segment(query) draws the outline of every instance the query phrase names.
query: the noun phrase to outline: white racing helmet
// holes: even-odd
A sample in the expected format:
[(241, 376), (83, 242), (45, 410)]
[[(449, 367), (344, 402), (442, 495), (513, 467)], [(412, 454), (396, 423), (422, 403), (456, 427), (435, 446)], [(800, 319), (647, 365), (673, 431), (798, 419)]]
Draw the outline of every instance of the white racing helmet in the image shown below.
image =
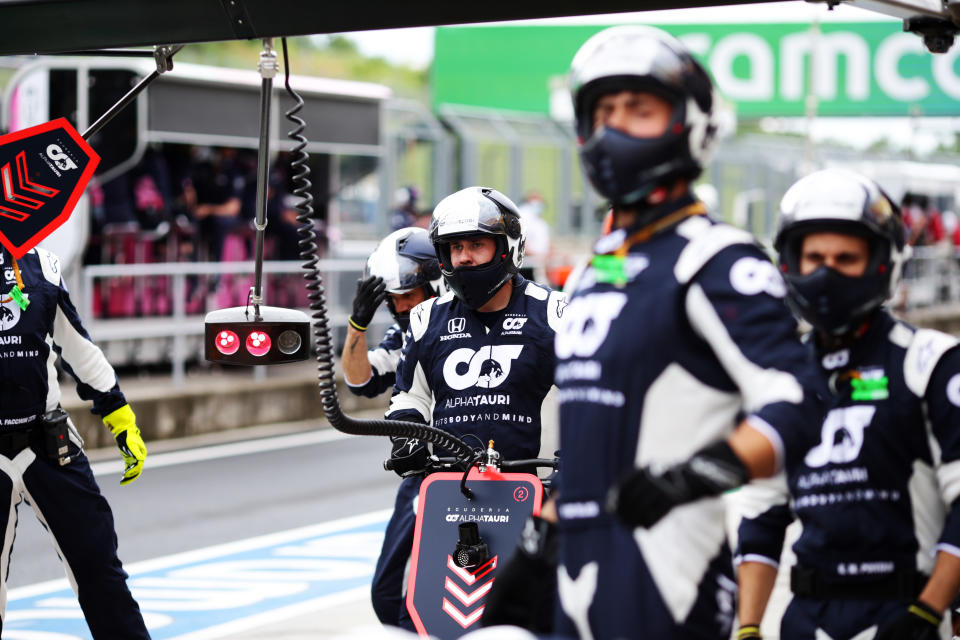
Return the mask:
[[(715, 111), (717, 101), (710, 77), (680, 41), (660, 29), (640, 25), (612, 27), (596, 34), (580, 47), (571, 64), (570, 83), (582, 164), (595, 189), (615, 206), (641, 205), (656, 188), (668, 188), (679, 178), (692, 180), (700, 174), (712, 154), (718, 128)], [(619, 130), (601, 126), (594, 130), (594, 107), (601, 96), (622, 91), (648, 92), (658, 96), (672, 105), (672, 116), (664, 133), (660, 137), (638, 138)]]
[[(422, 287), (426, 298), (441, 295), (446, 291), (436, 254), (426, 230), (418, 227), (407, 227), (393, 232), (381, 241), (368, 259), (366, 269), (367, 274), (383, 278), (387, 293), (402, 294)], [(391, 299), (388, 295), (387, 303), (391, 313), (400, 326), (405, 330), (409, 320), (408, 313), (398, 314), (395, 309)]]
[[(440, 269), (448, 285), (469, 308), (477, 309), (493, 297), (500, 288), (518, 272), (523, 262), (525, 236), (517, 206), (503, 194), (493, 189), (484, 187), (469, 187), (444, 198), (434, 210), (430, 227), (430, 237), (440, 261)], [(492, 236), (496, 242), (496, 251), (492, 261), (482, 265), (453, 267), (450, 254), (450, 241), (479, 235)]]
[[(900, 210), (875, 182), (852, 171), (841, 169), (826, 169), (806, 176), (791, 186), (782, 199), (775, 247), (779, 254), (779, 262), (788, 290), (788, 301), (795, 312), (819, 330), (829, 335), (841, 336), (854, 329), (893, 295), (909, 253)], [(804, 276), (799, 271), (803, 237), (816, 232), (830, 232), (853, 235), (864, 238), (868, 243), (871, 255), (864, 273), (861, 277), (850, 277), (823, 266)]]

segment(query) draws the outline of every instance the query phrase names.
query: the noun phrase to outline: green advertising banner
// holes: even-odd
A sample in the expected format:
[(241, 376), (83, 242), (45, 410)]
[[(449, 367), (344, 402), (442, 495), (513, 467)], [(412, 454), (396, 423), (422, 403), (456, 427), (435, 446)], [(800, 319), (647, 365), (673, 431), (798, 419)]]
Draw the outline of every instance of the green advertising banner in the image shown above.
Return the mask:
[[(898, 22), (827, 23), (814, 28), (805, 23), (660, 25), (664, 29), (682, 40), (709, 69), (722, 95), (735, 106), (739, 117), (804, 116), (807, 91), (816, 96), (818, 116), (960, 116), (960, 74), (957, 63), (960, 45), (943, 55), (928, 54), (918, 36), (903, 32)], [(541, 113), (563, 118), (571, 115), (565, 77), (578, 46), (604, 26), (537, 26), (447, 27), (436, 29), (432, 85), (434, 107), (452, 104)]]

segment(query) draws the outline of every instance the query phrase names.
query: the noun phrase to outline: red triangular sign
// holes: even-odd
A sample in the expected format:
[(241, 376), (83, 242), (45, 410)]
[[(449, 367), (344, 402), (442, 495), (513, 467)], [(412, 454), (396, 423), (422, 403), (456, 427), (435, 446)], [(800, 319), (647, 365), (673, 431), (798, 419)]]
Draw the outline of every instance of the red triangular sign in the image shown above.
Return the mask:
[(97, 154), (64, 117), (49, 122), (14, 132), (0, 137), (0, 243), (16, 258), (20, 258), (68, 219), (81, 195), (92, 177), (100, 159)]

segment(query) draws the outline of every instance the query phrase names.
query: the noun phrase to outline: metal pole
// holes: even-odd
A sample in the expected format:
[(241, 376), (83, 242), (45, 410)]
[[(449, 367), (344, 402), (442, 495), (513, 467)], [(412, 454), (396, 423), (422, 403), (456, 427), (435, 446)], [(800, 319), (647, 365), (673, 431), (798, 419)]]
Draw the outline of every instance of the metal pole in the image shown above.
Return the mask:
[(272, 38), (264, 38), (258, 68), (262, 78), (260, 108), (260, 128), (258, 157), (256, 231), (255, 277), (253, 294), (251, 299), (257, 320), (261, 319), (259, 308), (263, 301), (262, 286), (265, 230), (267, 225), (266, 214), (269, 169), (270, 115), (272, 100), (272, 83), (278, 69), (277, 55), (272, 46)]
[(178, 45), (173, 47), (158, 47), (153, 55), (157, 60), (157, 68), (139, 82), (116, 103), (102, 115), (88, 128), (83, 132), (82, 137), (87, 140), (99, 131), (123, 109), (133, 101), (149, 84), (163, 73), (172, 67), (172, 56), (184, 46)]

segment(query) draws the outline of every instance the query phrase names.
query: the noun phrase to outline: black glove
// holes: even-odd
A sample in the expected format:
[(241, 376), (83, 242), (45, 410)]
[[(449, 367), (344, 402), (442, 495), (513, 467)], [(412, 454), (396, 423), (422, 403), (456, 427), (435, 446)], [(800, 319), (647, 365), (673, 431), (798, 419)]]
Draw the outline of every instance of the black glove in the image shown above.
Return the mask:
[(939, 640), (939, 626), (943, 617), (927, 605), (919, 601), (915, 601), (907, 607), (906, 611), (893, 621), (882, 628), (876, 636), (876, 640)]
[(740, 486), (749, 480), (748, 470), (724, 440), (700, 451), (687, 461), (673, 466), (661, 474), (655, 474), (648, 468), (636, 469), (627, 474), (610, 491), (607, 497), (607, 511), (616, 514), (623, 523), (631, 527), (651, 527), (675, 507), (704, 497), (718, 495), (726, 491)]
[(401, 477), (407, 477), (415, 475), (423, 471), (427, 463), (428, 454), (426, 446), (417, 439), (413, 438), (391, 437), (392, 447), (390, 461), (390, 468)]
[(385, 284), (382, 278), (375, 276), (371, 276), (365, 279), (358, 279), (357, 286), (357, 291), (354, 298), (351, 316), (348, 320), (351, 326), (360, 331), (365, 331), (370, 323), (377, 309), (384, 300), (386, 296)]
[(516, 550), (511, 558), (500, 570), (485, 601), (481, 624), (485, 626), (508, 625), (518, 626), (537, 633), (548, 633), (552, 631), (554, 595), (556, 588), (558, 542), (555, 525), (537, 516), (532, 516), (526, 523)]
[(743, 625), (738, 630), (736, 636), (736, 640), (762, 640), (759, 627), (758, 625)]

